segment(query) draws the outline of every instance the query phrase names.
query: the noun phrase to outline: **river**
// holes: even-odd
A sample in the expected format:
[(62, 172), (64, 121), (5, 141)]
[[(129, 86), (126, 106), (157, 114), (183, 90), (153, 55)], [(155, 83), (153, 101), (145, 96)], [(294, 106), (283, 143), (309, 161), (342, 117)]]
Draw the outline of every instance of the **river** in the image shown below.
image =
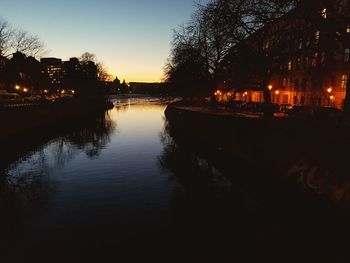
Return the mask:
[(0, 221), (2, 257), (8, 262), (32, 260), (50, 262), (86, 262), (89, 258), (99, 262), (106, 262), (103, 258), (114, 258), (114, 262), (123, 257), (160, 257), (166, 262), (173, 260), (194, 261), (210, 259), (218, 262), (225, 257), (238, 262), (256, 262), (267, 259), (271, 262), (343, 262), (347, 249), (348, 223), (342, 221), (343, 217), (335, 216), (334, 206), (322, 201), (302, 195), (296, 199), (277, 196), (281, 191), (271, 191), (268, 187), (247, 179), (253, 171), (240, 166), (238, 161), (233, 161), (237, 175), (234, 180), (230, 179), (209, 161), (197, 154), (195, 150), (176, 142), (169, 132), (169, 125), (164, 116), (166, 105), (162, 100), (151, 98), (126, 98), (114, 100), (115, 108), (101, 115), (90, 116), (40, 142), (24, 151), (18, 148), (16, 158), (1, 164), (0, 201), (1, 217)]

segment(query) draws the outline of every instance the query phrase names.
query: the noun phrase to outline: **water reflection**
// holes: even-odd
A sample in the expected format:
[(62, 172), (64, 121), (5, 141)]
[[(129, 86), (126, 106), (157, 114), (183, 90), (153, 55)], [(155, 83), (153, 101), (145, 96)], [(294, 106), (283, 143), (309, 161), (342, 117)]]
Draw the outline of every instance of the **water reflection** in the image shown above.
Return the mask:
[(258, 262), (262, 261), (281, 262), (348, 262), (347, 248), (349, 244), (347, 237), (350, 233), (350, 227), (348, 223), (349, 213), (341, 211), (335, 206), (310, 191), (304, 191), (292, 183), (297, 179), (320, 194), (331, 193), (336, 193), (343, 198), (348, 188), (346, 183), (325, 170), (310, 164), (301, 163), (290, 169), (287, 182), (281, 173), (277, 178), (273, 167), (259, 167), (255, 164), (250, 164), (233, 157), (225, 158), (220, 151), (210, 153), (204, 152), (200, 145), (186, 139), (175, 128), (168, 124), (160, 136), (164, 146), (163, 152), (159, 159), (161, 167), (171, 172), (174, 178), (182, 186), (174, 193), (174, 207), (180, 228), (178, 232), (186, 236), (192, 242), (210, 248), (204, 253), (208, 257), (212, 256), (216, 262), (225, 259), (242, 262)]
[[(33, 259), (38, 259), (38, 255), (51, 260), (59, 248), (61, 258), (60, 262), (86, 262), (93, 257), (98, 263), (104, 255), (117, 259), (123, 252), (130, 256), (144, 254), (161, 255), (163, 260), (170, 261), (175, 258), (179, 262), (184, 260), (222, 262), (224, 258), (234, 262), (337, 262), (337, 258), (346, 258), (349, 243), (347, 238), (350, 233), (346, 217), (340, 217), (333, 206), (314, 198), (284, 187), (265, 177), (264, 171), (236, 158), (224, 159), (222, 152), (207, 151), (194, 143), (185, 140), (164, 118), (164, 106), (161, 101), (135, 104), (127, 98), (126, 105), (118, 105), (106, 115), (91, 116), (85, 121), (62, 131), (52, 139), (42, 143), (6, 169), (7, 177), (2, 177), (0, 197), (0, 229), (4, 248), (10, 256), (18, 255), (26, 259), (29, 252)], [(311, 169), (300, 169), (298, 165), (290, 174), (290, 178), (299, 174)]]
[(3, 233), (9, 233), (9, 237), (13, 237), (16, 225), (20, 219), (27, 216), (22, 213), (36, 213), (47, 209), (51, 204), (51, 196), (56, 190), (56, 185), (51, 176), (52, 172), (56, 171), (65, 166), (81, 153), (85, 154), (92, 159), (97, 158), (110, 141), (110, 137), (114, 132), (116, 128), (116, 123), (110, 118), (109, 113), (104, 113), (96, 116), (91, 116), (63, 129), (61, 134), (48, 142), (36, 147), (34, 151), (22, 154), (22, 157), (15, 162), (8, 166), (7, 170), (2, 170), (0, 177), (0, 207), (2, 216), (0, 220), (0, 228)]
[(350, 202), (350, 179), (349, 174), (337, 173), (318, 163), (312, 162), (301, 161), (296, 163), (288, 169), (287, 176), (293, 178), (297, 181), (303, 186), (307, 189), (313, 192), (325, 197), (325, 198), (333, 200), (337, 202), (346, 203)]
[(196, 153), (187, 148), (183, 145), (176, 143), (174, 139), (170, 134), (170, 125), (166, 120), (164, 129), (160, 136), (161, 141), (164, 146), (163, 153), (159, 158), (159, 162), (162, 168), (171, 172), (174, 176), (171, 178), (176, 178), (182, 186), (189, 190), (194, 189), (202, 191), (206, 193), (214, 191), (222, 192), (224, 188), (230, 190), (232, 185), (230, 181), (225, 178), (211, 163), (204, 159), (199, 157)]

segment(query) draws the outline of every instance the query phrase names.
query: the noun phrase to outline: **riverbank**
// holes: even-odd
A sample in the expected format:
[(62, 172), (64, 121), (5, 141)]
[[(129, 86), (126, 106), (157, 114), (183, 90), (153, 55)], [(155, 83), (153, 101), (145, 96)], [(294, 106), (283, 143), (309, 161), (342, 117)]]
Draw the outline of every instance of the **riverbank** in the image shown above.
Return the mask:
[(235, 114), (225, 114), (207, 110), (190, 109), (176, 104), (170, 104), (166, 110), (165, 114), (170, 124), (171, 129), (175, 129), (177, 134), (189, 142), (206, 149), (214, 155), (219, 156), (228, 164), (232, 158), (241, 160), (249, 166), (253, 166), (262, 169), (263, 177), (267, 171), (272, 175), (295, 177), (306, 187), (316, 192), (326, 195), (335, 200), (350, 200), (349, 192), (350, 186), (350, 177), (347, 172), (347, 165), (349, 158), (347, 153), (350, 148), (350, 129), (343, 127), (339, 127), (317, 123), (312, 123), (305, 121), (281, 118), (267, 119), (255, 117), (240, 116)]
[(0, 142), (8, 141), (20, 137), (24, 137), (30, 133), (34, 133), (39, 136), (49, 127), (57, 127), (65, 123), (77, 120), (92, 113), (104, 111), (108, 109), (113, 108), (113, 104), (107, 102), (97, 103), (93, 101), (89, 101), (80, 99), (72, 99), (72, 100), (57, 102), (49, 104), (27, 106), (23, 107), (5, 108), (0, 108), (0, 119), (2, 123), (2, 127), (0, 130)]

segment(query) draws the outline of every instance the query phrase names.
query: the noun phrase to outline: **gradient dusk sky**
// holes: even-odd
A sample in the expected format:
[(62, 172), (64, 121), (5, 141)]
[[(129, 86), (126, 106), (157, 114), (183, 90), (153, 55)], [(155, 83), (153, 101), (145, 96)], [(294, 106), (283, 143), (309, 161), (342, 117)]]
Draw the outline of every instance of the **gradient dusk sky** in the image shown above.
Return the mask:
[[(143, 81), (148, 82), (161, 81), (163, 73), (163, 67), (169, 54), (172, 34), (172, 29), (188, 21), (195, 6), (194, 1), (190, 0), (53, 0), (0, 0), (0, 17), (9, 21), (12, 25), (26, 30), (39, 36), (45, 43), (48, 52), (45, 56), (61, 58), (65, 60), (71, 57), (78, 57), (86, 51), (96, 54), (97, 58), (105, 64), (113, 76), (117, 75), (119, 79), (130, 81)], [(201, 0), (202, 4), (210, 0)]]

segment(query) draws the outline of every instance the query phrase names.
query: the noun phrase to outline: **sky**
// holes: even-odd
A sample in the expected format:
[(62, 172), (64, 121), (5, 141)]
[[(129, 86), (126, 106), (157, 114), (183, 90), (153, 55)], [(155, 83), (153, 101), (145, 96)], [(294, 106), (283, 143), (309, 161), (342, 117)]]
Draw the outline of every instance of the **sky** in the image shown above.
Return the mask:
[[(98, 60), (104, 63), (111, 74), (117, 76), (120, 80), (146, 82), (158, 82), (162, 80), (163, 74), (163, 68), (170, 52), (173, 29), (189, 20), (195, 7), (194, 0), (0, 0), (0, 17), (5, 19), (14, 26), (28, 31), (33, 34), (37, 35), (44, 41), (47, 51), (44, 57), (57, 57), (67, 61), (70, 57), (80, 57), (81, 53), (88, 52), (95, 54)], [(203, 4), (209, 0), (201, 0)]]

